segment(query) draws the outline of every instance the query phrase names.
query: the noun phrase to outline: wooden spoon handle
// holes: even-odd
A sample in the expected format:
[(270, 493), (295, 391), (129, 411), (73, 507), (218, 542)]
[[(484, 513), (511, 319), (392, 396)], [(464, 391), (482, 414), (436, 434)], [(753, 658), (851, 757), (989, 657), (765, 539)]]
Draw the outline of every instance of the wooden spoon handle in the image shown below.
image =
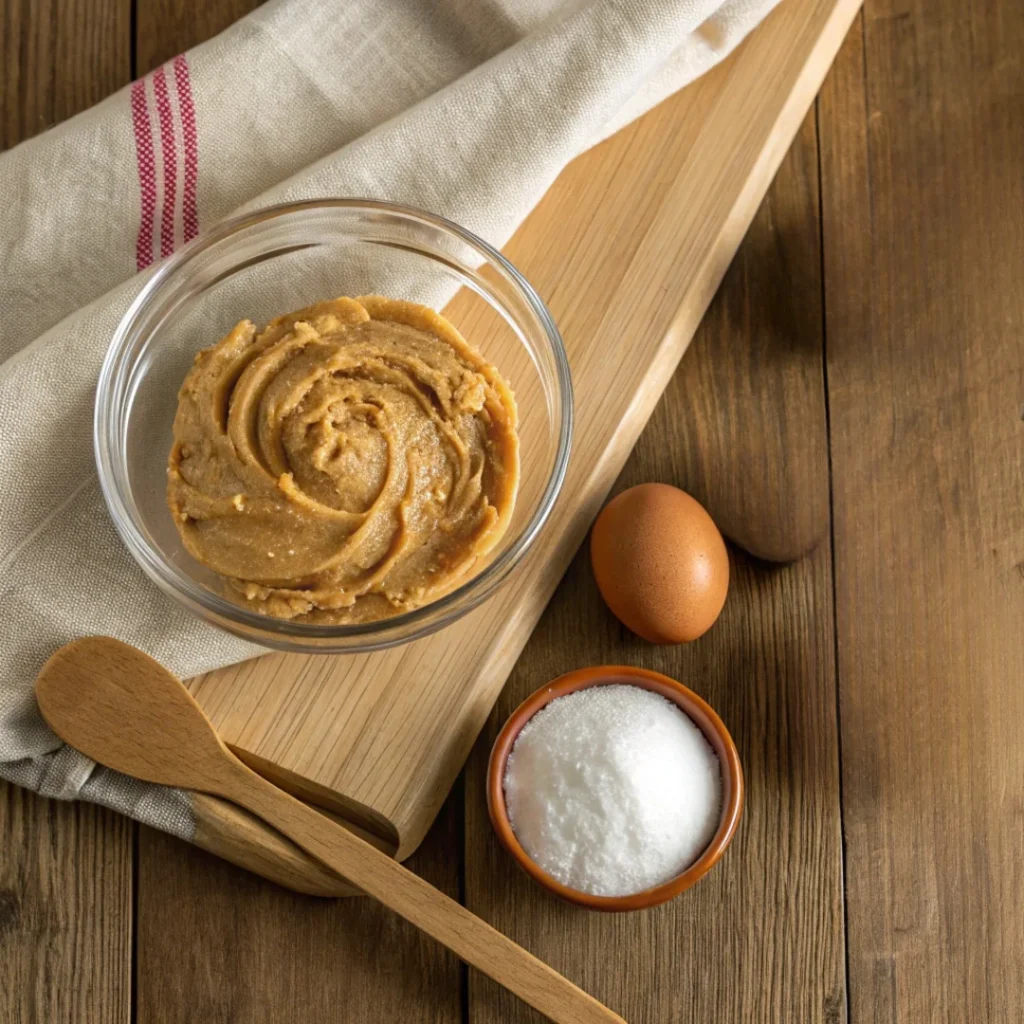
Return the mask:
[(365, 893), (373, 897), (558, 1024), (625, 1024), (623, 1019), (481, 919), (382, 852), (274, 786), (234, 758), (234, 774), (224, 773), (222, 795), (247, 808)]

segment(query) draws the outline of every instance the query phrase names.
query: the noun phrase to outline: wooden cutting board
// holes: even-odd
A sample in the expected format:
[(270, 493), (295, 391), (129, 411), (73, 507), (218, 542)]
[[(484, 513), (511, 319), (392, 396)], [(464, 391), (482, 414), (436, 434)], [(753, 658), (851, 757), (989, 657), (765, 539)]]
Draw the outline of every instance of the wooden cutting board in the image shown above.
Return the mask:
[[(847, 31), (861, 0), (785, 0), (723, 65), (569, 165), (504, 250), (545, 298), (563, 334), (573, 373), (577, 431), (562, 497), (534, 549), (504, 588), (478, 609), (444, 631), (401, 648), (369, 655), (317, 656), (275, 654), (190, 680), (190, 689), (233, 749), (262, 774), (343, 820), (402, 859), (417, 847), (434, 819), (532, 629), (591, 523), (685, 350)], [(270, 831), (227, 804), (196, 796), (197, 843), (242, 865), (304, 891), (340, 893), (339, 883)], [(470, 326), (460, 321), (458, 296), (447, 312), (479, 344)]]

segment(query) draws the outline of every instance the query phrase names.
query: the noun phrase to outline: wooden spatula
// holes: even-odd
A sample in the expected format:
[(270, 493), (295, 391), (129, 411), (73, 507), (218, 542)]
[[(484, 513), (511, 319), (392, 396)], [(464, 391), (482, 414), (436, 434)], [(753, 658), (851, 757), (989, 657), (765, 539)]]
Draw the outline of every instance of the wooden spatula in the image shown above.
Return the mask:
[(624, 1024), (621, 1018), (522, 948), (383, 853), (289, 795), (250, 770), (229, 751), (184, 685), (157, 662), (137, 649), (111, 638), (95, 637), (76, 641), (58, 650), (41, 669), (35, 685), (38, 702), (46, 722), (66, 742), (99, 763), (142, 780), (218, 795), (246, 808), (290, 838), (317, 859), (559, 1024)]

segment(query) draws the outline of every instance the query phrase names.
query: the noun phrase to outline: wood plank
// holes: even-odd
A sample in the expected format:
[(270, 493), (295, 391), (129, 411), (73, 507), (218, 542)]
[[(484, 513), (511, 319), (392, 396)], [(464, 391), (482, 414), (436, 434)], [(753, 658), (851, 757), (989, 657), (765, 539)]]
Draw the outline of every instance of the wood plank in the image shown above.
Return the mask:
[(190, 0), (136, 0), (136, 49), (137, 75), (141, 76), (180, 53), (214, 36), (260, 5), (263, 0), (213, 0), (203, 3), (195, 3)]
[[(654, 648), (621, 628), (600, 601), (584, 551), (577, 557), (520, 660), (471, 758), (466, 775), (466, 892), (468, 905), (631, 1021), (840, 1023), (844, 1005), (842, 889), (830, 559), (825, 545), (795, 565), (773, 570), (733, 549), (731, 591), (721, 619), (707, 635), (691, 645)], [(482, 785), (489, 746), (504, 719), (526, 695), (556, 675), (580, 665), (621, 662), (651, 667), (687, 682), (721, 713), (740, 749), (748, 788), (746, 810), (737, 840), (721, 864), (694, 889), (661, 908), (630, 915), (592, 915), (554, 900), (517, 871), (492, 834)], [(629, 461), (615, 489), (654, 479), (686, 486), (714, 477), (721, 467), (787, 464), (788, 486), (814, 509), (828, 509), (828, 471), (822, 398), (822, 334), (816, 143), (813, 115), (806, 120), (689, 352)], [(492, 984), (470, 974), (470, 1018), (476, 1024), (526, 1020), (519, 1007)], [(793, 436), (793, 411), (752, 393), (745, 364), (756, 364), (765, 390), (805, 402), (804, 438)], [(718, 493), (728, 508), (748, 508), (750, 477), (725, 472)], [(778, 510), (755, 505), (770, 534)], [(757, 309), (766, 328), (749, 331), (748, 306)], [(789, 286), (778, 287), (781, 264)]]
[(821, 99), (829, 404), (832, 432), (837, 625), (846, 828), (851, 1020), (860, 1021), (1019, 1021), (1024, 995), (1024, 918), (1019, 904), (1024, 865), (1023, 645), (1024, 565), (1024, 299), (1022, 295), (1024, 180), (1024, 9), (1017, 0), (869, 2), (864, 21), (851, 36)]
[[(192, 690), (227, 740), (249, 761), (281, 783), (343, 814), (356, 811), (395, 843), (400, 857), (415, 848), (462, 764), (516, 657), (685, 349), (802, 118), (857, 7), (857, 0), (790, 0), (775, 12), (728, 62), (569, 166), (507, 247), (507, 252), (545, 296), (565, 336), (576, 387), (577, 432), (565, 492), (538, 544), (499, 595), (436, 637), (376, 655), (329, 658), (275, 655), (192, 680)], [(770, 517), (807, 466), (795, 447), (792, 460), (779, 459), (772, 472), (750, 473), (744, 500), (754, 522), (773, 525), (759, 552), (781, 557), (810, 545), (822, 529), (822, 499)], [(491, 348), (470, 317), (454, 321), (509, 373), (524, 408), (531, 399), (513, 367)], [(788, 438), (822, 413), (819, 395), (775, 428)], [(812, 391), (800, 371), (777, 374), (779, 395), (808, 396)], [(753, 531), (743, 531), (743, 504), (731, 530), (755, 547)], [(767, 483), (768, 497), (750, 501), (753, 488)], [(745, 386), (750, 397), (758, 393), (756, 372)], [(773, 524), (788, 517), (794, 526), (788, 534)]]
[[(131, 1019), (133, 824), (97, 807), (48, 801), (0, 781), (0, 831), (3, 853), (0, 857), (0, 1023), (5, 1024), (74, 1024), (86, 1020), (114, 1024)], [(98, 101), (130, 79), (129, 0), (0, 0), (0, 149), (11, 147)]]
[(129, 31), (131, 0), (4, 0), (0, 5), (0, 150), (8, 148), (85, 109), (128, 82), (131, 76)]
[[(138, 922), (137, 1024), (192, 1024), (196, 1021), (230, 1021), (234, 1024), (253, 1024), (340, 1020), (371, 1024), (415, 1021), (427, 1024), (456, 1024), (462, 1020), (463, 969), (454, 956), (371, 900), (323, 900), (286, 891), (162, 833), (144, 829), (140, 835)], [(461, 790), (456, 790), (421, 848), (409, 861), (410, 868), (453, 897), (459, 896), (459, 848)]]
[(0, 782), (0, 831), (3, 853), (0, 857), (0, 1021), (4, 1024), (79, 1024), (85, 1020), (106, 1024), (127, 1024), (131, 1017), (132, 895), (132, 822), (94, 806), (45, 800), (17, 787)]

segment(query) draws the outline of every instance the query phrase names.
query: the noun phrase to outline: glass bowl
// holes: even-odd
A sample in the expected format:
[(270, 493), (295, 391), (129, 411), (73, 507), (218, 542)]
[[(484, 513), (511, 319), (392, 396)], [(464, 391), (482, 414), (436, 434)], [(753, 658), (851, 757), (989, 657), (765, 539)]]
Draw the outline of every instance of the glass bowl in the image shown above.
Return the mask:
[[(201, 617), (257, 643), (284, 650), (315, 652), (369, 651), (408, 642), (448, 625), (490, 596), (530, 549), (553, 508), (565, 475), (572, 435), (572, 396), (570, 372), (562, 340), (546, 306), (522, 275), (495, 249), (458, 225), (426, 212), (378, 201), (325, 199), (272, 207), (223, 223), (169, 259), (153, 274), (118, 326), (99, 375), (93, 436), (101, 488), (118, 532), (142, 569), (163, 591)], [(181, 543), (166, 503), (166, 473), (178, 390), (198, 350), (214, 343), (242, 318), (261, 324), (277, 315), (324, 299), (373, 293), (419, 302), (444, 311), (467, 339), (510, 380), (519, 408), (522, 475), (514, 514), (504, 537), (471, 577), (449, 593), (423, 607), (376, 622), (331, 627), (276, 619), (253, 612), (225, 596), (220, 578), (191, 558)]]

